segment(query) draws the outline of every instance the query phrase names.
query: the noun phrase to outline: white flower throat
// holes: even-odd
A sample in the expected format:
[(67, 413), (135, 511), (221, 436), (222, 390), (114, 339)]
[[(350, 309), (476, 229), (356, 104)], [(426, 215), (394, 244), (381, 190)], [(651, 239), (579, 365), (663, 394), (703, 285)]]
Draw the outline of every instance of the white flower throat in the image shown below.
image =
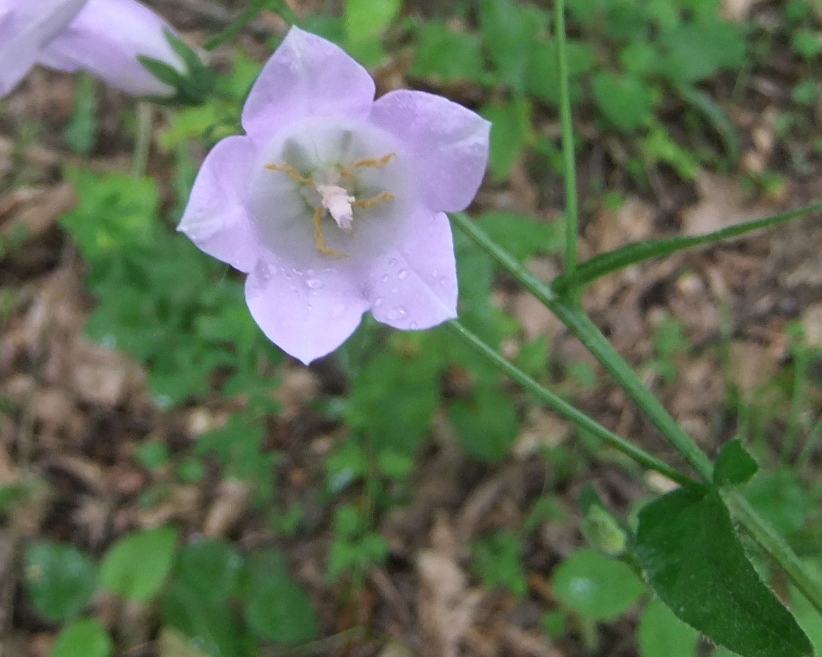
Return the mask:
[[(395, 197), (391, 192), (384, 191), (366, 198), (358, 198), (348, 191), (356, 186), (358, 172), (362, 169), (379, 169), (387, 165), (396, 154), (390, 153), (382, 157), (361, 159), (346, 167), (324, 167), (321, 172), (326, 182), (318, 182), (313, 178), (304, 176), (293, 166), (287, 163), (279, 164), (265, 164), (266, 169), (285, 173), (298, 183), (319, 194), (319, 202), (314, 209), (313, 220), (315, 246), (322, 255), (333, 257), (347, 257), (348, 253), (328, 246), (322, 230), (322, 218), (326, 210), (339, 228), (346, 234), (351, 234), (354, 229), (354, 208), (365, 210), (373, 207), (379, 203), (393, 201)], [(348, 182), (348, 187), (342, 185)]]

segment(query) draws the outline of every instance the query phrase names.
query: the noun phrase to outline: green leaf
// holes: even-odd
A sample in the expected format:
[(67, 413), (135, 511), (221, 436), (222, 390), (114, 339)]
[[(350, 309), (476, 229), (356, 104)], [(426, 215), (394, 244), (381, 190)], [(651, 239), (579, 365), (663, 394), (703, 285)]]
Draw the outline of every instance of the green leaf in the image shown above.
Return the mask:
[(505, 457), (516, 438), (519, 427), (519, 421), (515, 404), (510, 396), (496, 385), (481, 385), (476, 388), (470, 400), (460, 399), (453, 401), (449, 408), (449, 417), (457, 433), (458, 439), (467, 452), (478, 458), (490, 461), (500, 460)]
[(597, 105), (603, 115), (611, 124), (624, 131), (630, 131), (642, 126), (651, 115), (655, 104), (651, 88), (640, 78), (630, 73), (619, 74), (609, 71), (603, 71), (594, 76), (592, 83), (592, 88)]
[(417, 34), (415, 58), (409, 71), (410, 75), (424, 77), (436, 77), (443, 81), (469, 80), (479, 82), (483, 77), (483, 62), (479, 37), (475, 34), (452, 30), (445, 22), (432, 20), (421, 26)]
[(351, 43), (362, 43), (378, 38), (383, 31), (393, 22), (402, 6), (402, 0), (345, 0), (344, 19), (346, 33)]
[(247, 653), (243, 647), (244, 633), (230, 605), (223, 601), (218, 602), (200, 597), (199, 593), (193, 591), (180, 581), (173, 583), (164, 594), (162, 600), (162, 610), (164, 622), (187, 636), (208, 655), (212, 657), (246, 657)]
[(751, 479), (757, 471), (759, 466), (753, 458), (744, 448), (738, 438), (725, 443), (718, 455), (714, 467), (713, 478), (714, 484), (721, 487), (728, 486), (737, 486), (745, 483)]
[(249, 590), (246, 609), (246, 619), (250, 628), (262, 638), (278, 643), (296, 643), (308, 641), (316, 638), (318, 629), (317, 619), (307, 594), (288, 574), (285, 556), (274, 548), (252, 555), (249, 572)]
[(540, 253), (556, 253), (562, 250), (564, 243), (564, 222), (560, 220), (549, 222), (541, 221), (522, 213), (513, 211), (487, 211), (477, 218), (477, 222), (484, 231), (496, 242), (521, 262)]
[(637, 634), (639, 649), (641, 657), (695, 657), (699, 634), (692, 628), (677, 618), (661, 601), (654, 599), (646, 607), (640, 619)]
[(97, 620), (89, 618), (81, 618), (63, 628), (58, 635), (49, 657), (108, 657), (113, 654), (113, 642), (105, 629)]
[[(581, 286), (586, 285), (600, 277), (646, 260), (671, 254), (684, 249), (710, 244), (741, 235), (752, 231), (774, 226), (822, 209), (822, 202), (795, 210), (739, 224), (704, 235), (670, 237), (629, 244), (625, 246), (593, 257), (578, 266), (575, 282)], [(551, 285), (558, 292), (563, 292), (567, 290), (568, 283), (564, 276), (559, 276)]]
[[(800, 625), (808, 635), (815, 648), (817, 655), (822, 654), (822, 616), (813, 606), (793, 585), (790, 590), (790, 597), (793, 611)], [(822, 588), (822, 563), (818, 560), (805, 560), (805, 567), (817, 581)]]
[(575, 552), (558, 566), (551, 578), (554, 593), (561, 603), (587, 619), (595, 621), (614, 619), (628, 610), (646, 590), (644, 584), (634, 572), (623, 562), (607, 557), (592, 549), (582, 549)]
[(482, 579), (485, 587), (490, 590), (499, 586), (507, 588), (516, 596), (521, 597), (527, 593), (528, 586), (522, 563), (522, 542), (519, 536), (511, 532), (504, 531), (494, 533), (478, 541), (473, 547), (472, 553), (473, 559), (473, 567)]
[(783, 468), (772, 472), (762, 473), (745, 487), (744, 494), (752, 506), (783, 536), (789, 536), (803, 527), (811, 511), (810, 497), (806, 493), (797, 473), (789, 468)]
[(154, 596), (162, 587), (171, 568), (177, 540), (177, 530), (169, 525), (154, 529), (140, 531), (126, 535), (114, 543), (104, 555), (100, 571), (100, 580), (103, 587), (129, 600), (144, 601)]
[(190, 591), (203, 600), (218, 602), (227, 599), (234, 590), (242, 565), (242, 560), (232, 546), (221, 540), (205, 538), (183, 548), (178, 554), (175, 572), (177, 577)]
[(97, 566), (89, 555), (72, 545), (54, 542), (40, 541), (31, 545), (26, 552), (25, 561), (26, 591), (38, 613), (51, 620), (59, 620), (79, 613), (89, 602), (96, 588), (97, 574)]
[(660, 44), (665, 54), (661, 66), (665, 73), (673, 80), (683, 82), (695, 82), (709, 77), (722, 68), (733, 68), (741, 66), (745, 59), (745, 43), (738, 25), (718, 20), (701, 23), (686, 23), (664, 32), (660, 39)]
[(547, 16), (542, 9), (528, 5), (521, 5), (511, 0), (479, 0), (479, 17), (485, 44), (502, 83), (511, 86), (516, 93), (524, 90), (526, 70), (529, 64), (531, 50), (537, 42), (539, 34), (544, 30), (547, 23)]
[(533, 141), (533, 128), (531, 122), (531, 105), (526, 99), (514, 97), (504, 102), (486, 106), (481, 111), (482, 116), (492, 123), (490, 138), (489, 166), (494, 177), (498, 180), (504, 180), (526, 146)]
[(811, 644), (787, 609), (763, 582), (747, 558), (735, 532), (729, 512), (717, 493), (699, 488), (680, 488), (650, 503), (639, 514), (636, 554), (645, 571), (649, 582), (659, 596), (679, 618), (707, 636), (710, 640), (745, 657), (805, 657), (812, 654)]
[(738, 159), (740, 152), (739, 138), (736, 125), (719, 103), (706, 93), (690, 85), (681, 84), (676, 87), (682, 98), (688, 102), (706, 118), (722, 139), (727, 154), (734, 162)]

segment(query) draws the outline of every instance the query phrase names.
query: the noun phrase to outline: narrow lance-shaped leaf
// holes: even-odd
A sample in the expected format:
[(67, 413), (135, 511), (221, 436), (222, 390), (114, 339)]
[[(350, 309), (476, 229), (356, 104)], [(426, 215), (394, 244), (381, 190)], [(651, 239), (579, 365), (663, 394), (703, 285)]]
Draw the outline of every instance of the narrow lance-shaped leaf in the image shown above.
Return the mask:
[[(575, 286), (584, 286), (601, 277), (613, 272), (641, 262), (689, 248), (709, 244), (741, 235), (756, 230), (774, 226), (810, 213), (822, 209), (822, 202), (791, 211), (764, 218), (742, 223), (703, 235), (670, 237), (629, 244), (623, 247), (597, 255), (579, 265), (573, 282)], [(551, 287), (557, 292), (565, 292), (571, 282), (563, 275), (554, 280)]]
[(761, 579), (747, 558), (735, 532), (729, 512), (717, 491), (705, 488), (680, 488), (651, 503), (640, 512), (636, 553), (654, 590), (678, 617), (718, 644), (744, 657), (805, 657), (813, 654), (811, 644), (790, 613)]

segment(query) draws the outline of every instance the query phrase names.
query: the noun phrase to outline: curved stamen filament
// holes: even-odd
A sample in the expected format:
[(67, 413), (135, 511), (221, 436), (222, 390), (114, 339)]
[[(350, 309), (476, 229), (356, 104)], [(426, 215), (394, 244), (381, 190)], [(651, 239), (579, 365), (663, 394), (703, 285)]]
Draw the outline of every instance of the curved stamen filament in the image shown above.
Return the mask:
[(265, 168), (276, 171), (284, 172), (297, 182), (315, 187), (316, 185), (313, 179), (304, 177), (292, 166), (286, 163), (281, 165), (273, 164), (266, 164)]
[(348, 257), (348, 253), (328, 247), (325, 242), (321, 227), (321, 220), (323, 212), (323, 206), (318, 206), (315, 210), (313, 218), (315, 242), (317, 248), (322, 255), (333, 257)]
[(392, 152), (380, 158), (364, 159), (356, 162), (350, 166), (340, 170), (340, 176), (345, 177), (350, 176), (356, 169), (365, 167), (366, 168), (380, 168), (386, 165), (396, 154)]
[(369, 209), (382, 201), (387, 201), (394, 200), (394, 194), (384, 191), (379, 194), (368, 199), (354, 200), (351, 205), (365, 209)]

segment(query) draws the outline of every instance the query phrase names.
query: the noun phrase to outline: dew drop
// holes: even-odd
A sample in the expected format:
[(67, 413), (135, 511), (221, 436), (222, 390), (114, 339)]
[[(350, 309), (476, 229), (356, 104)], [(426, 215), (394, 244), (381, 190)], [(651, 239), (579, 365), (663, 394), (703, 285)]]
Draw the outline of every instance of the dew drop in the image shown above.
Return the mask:
[(315, 274), (315, 270), (313, 269), (309, 269), (305, 271), (308, 276), (312, 276)]
[(398, 278), (401, 280), (405, 279), (408, 275), (408, 271), (404, 269), (401, 269), (398, 273)]
[(295, 268), (292, 268), (292, 272), (296, 275), (298, 276), (302, 276), (304, 275), (303, 272)]
[(298, 294), (298, 290), (296, 286), (291, 286), (291, 290), (294, 294)]
[(384, 282), (384, 283), (388, 281), (389, 277), (388, 275), (384, 275), (382, 278), (382, 282)]
[(381, 297), (376, 297), (373, 303), (374, 308), (375, 307), (379, 307), (383, 302), (383, 298)]
[(437, 278), (439, 277), (439, 273), (438, 269), (433, 269), (431, 273), (431, 275), (433, 278)]
[(398, 307), (390, 310), (387, 314), (387, 319), (390, 321), (395, 321), (400, 319), (406, 315), (406, 311), (403, 307)]
[(393, 294), (397, 294), (399, 290), (397, 287), (395, 287), (391, 289), (391, 291)]
[(395, 258), (390, 258), (388, 264), (391, 266), (396, 266), (398, 263), (397, 259)]
[(323, 287), (323, 281), (320, 279), (314, 278), (310, 278), (306, 280), (306, 285), (311, 289), (318, 289)]
[(444, 277), (440, 279), (439, 284), (440, 286), (444, 286), (446, 285), (446, 281), (445, 277)]

